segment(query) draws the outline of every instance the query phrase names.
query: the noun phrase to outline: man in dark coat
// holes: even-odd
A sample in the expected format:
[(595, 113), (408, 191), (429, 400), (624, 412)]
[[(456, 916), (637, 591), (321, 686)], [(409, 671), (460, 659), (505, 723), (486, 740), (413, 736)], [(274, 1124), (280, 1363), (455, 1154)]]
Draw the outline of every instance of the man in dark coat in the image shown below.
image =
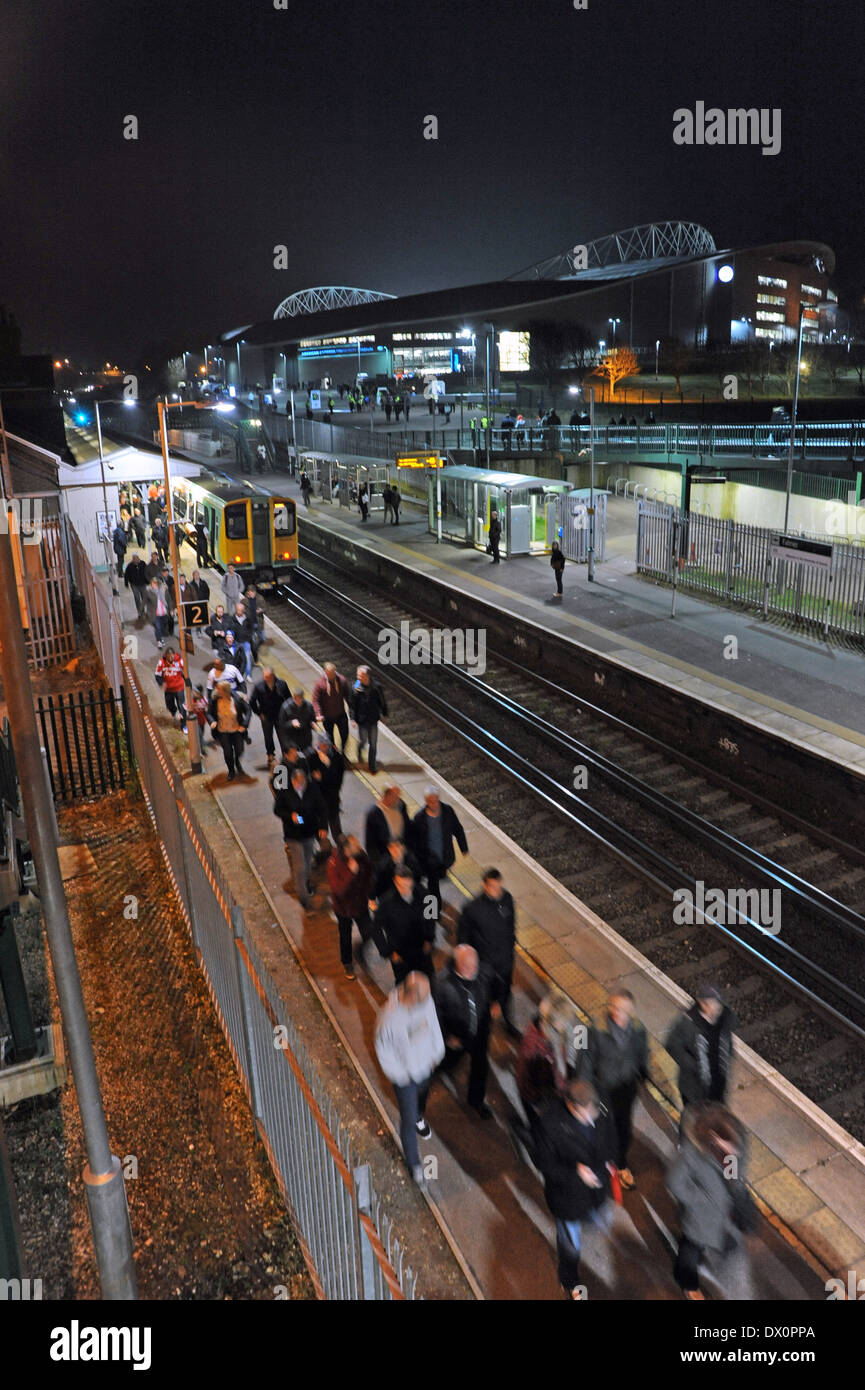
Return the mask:
[(372, 680), (368, 667), (362, 666), (357, 669), (357, 678), (351, 692), (350, 703), (351, 717), (357, 727), (358, 749), (358, 762), (362, 762), (365, 746), (369, 745), (369, 771), (374, 774), (376, 770), (376, 761), (379, 720), (388, 713), (387, 704), (382, 688)]
[(303, 754), (312, 744), (312, 728), (316, 718), (314, 707), (305, 697), (302, 687), (293, 691), (291, 699), (284, 702), (277, 719), (277, 735), (283, 752), (288, 746), (296, 746)]
[(376, 804), (369, 809), (366, 816), (364, 841), (366, 850), (374, 864), (379, 863), (384, 855), (391, 840), (397, 839), (406, 844), (411, 826), (405, 803), (401, 797), (400, 788), (394, 784), (387, 784), (384, 788), (381, 796)]
[(440, 882), (455, 862), (454, 839), (463, 854), (469, 853), (464, 829), (450, 805), (441, 803), (438, 791), (434, 786), (426, 786), (424, 793), (425, 807), (417, 812), (413, 819), (409, 839), (427, 883), (428, 890), (436, 898), (436, 916), (440, 918), (442, 905)]
[(424, 916), (424, 894), (404, 865), (394, 875), (394, 885), (380, 900), (376, 913), (376, 930), (381, 942), (380, 951), (391, 961), (396, 985), (413, 971), (421, 971), (432, 979), (433, 971), (431, 952), (436, 920)]
[(395, 838), (389, 842), (385, 853), (375, 866), (373, 896), (378, 900), (392, 887), (396, 871), (401, 865), (405, 865), (416, 881), (420, 878), (420, 868), (414, 856), (406, 848), (402, 840)]
[(327, 815), (325, 805), (317, 788), (309, 782), (305, 773), (297, 768), (292, 774), (289, 787), (284, 787), (274, 782), (275, 788), (273, 812), (282, 820), (285, 852), (292, 867), (294, 889), (302, 905), (308, 909), (312, 892), (311, 875), (316, 838), (326, 838)]
[(634, 998), (630, 990), (618, 988), (610, 993), (606, 1015), (592, 1026), (588, 1035), (588, 1059), (592, 1081), (609, 1111), (616, 1137), (616, 1161), (622, 1187), (629, 1190), (636, 1184), (627, 1162), (632, 1133), (632, 1113), (639, 1081), (648, 1079), (648, 1047), (646, 1031), (641, 1022), (634, 1017)]
[(195, 536), (196, 562), (199, 567), (206, 567), (208, 563), (208, 538), (207, 531), (203, 522), (199, 521), (195, 523)]
[(684, 1106), (705, 1100), (724, 1102), (726, 1096), (732, 1052), (732, 1031), (736, 1023), (731, 1009), (724, 1005), (718, 987), (712, 984), (705, 984), (698, 988), (694, 1005), (680, 1016), (669, 1033), (665, 1046), (679, 1067), (678, 1085)]
[(122, 526), (118, 523), (114, 528), (112, 535), (112, 544), (116, 558), (117, 568), (117, 577), (123, 577), (124, 571), (124, 562), (127, 545), (127, 536)]
[(136, 543), (139, 548), (144, 549), (146, 544), (146, 527), (143, 514), (140, 505), (135, 504), (132, 519), (132, 525), (135, 535)]
[(344, 773), (344, 758), (326, 738), (320, 738), (317, 744), (309, 752), (307, 758), (310, 777), (319, 790), (326, 807), (330, 832), (335, 841), (342, 834), (340, 797)]
[(285, 701), (289, 699), (289, 690), (286, 682), (276, 676), (270, 667), (263, 669), (261, 679), (254, 684), (250, 698), (250, 709), (259, 717), (263, 733), (269, 766), (275, 762), (275, 750), (274, 733), (279, 713)]
[(145, 618), (145, 603), (144, 592), (148, 584), (147, 567), (139, 555), (134, 555), (124, 572), (124, 582), (126, 587), (132, 589), (138, 618)]
[(477, 952), (469, 945), (456, 946), (451, 963), (436, 975), (433, 988), (437, 1012), (446, 1046), (446, 1054), (440, 1066), (442, 1073), (451, 1074), (467, 1052), (471, 1060), (468, 1088), (468, 1104), (483, 1118), (491, 1118), (492, 1111), (485, 1101), (488, 1066), (489, 1019), (491, 971), (480, 963)]
[(489, 868), (483, 875), (483, 892), (463, 908), (458, 925), (458, 941), (472, 945), (477, 951), (482, 962), (489, 966), (493, 972), (492, 1001), (500, 1004), (505, 1028), (511, 1037), (520, 1037), (520, 1031), (513, 1021), (511, 995), (515, 953), (516, 931), (515, 905), (512, 895), (504, 889), (501, 872), (495, 868)]
[(493, 558), (491, 562), (496, 564), (500, 563), (500, 558), (499, 549), (502, 531), (501, 523), (497, 512), (493, 511), (491, 515), (489, 529), (489, 538), (490, 550)]
[(556, 1223), (559, 1280), (567, 1294), (577, 1301), (585, 1296), (579, 1281), (581, 1245), (581, 1224), (589, 1218), (605, 1225), (605, 1209), (611, 1191), (608, 1165), (613, 1161), (614, 1141), (606, 1115), (600, 1108), (596, 1091), (589, 1083), (575, 1079), (568, 1082), (563, 1096), (553, 1101), (538, 1122), (535, 1147), (537, 1162), (544, 1179), (545, 1200)]

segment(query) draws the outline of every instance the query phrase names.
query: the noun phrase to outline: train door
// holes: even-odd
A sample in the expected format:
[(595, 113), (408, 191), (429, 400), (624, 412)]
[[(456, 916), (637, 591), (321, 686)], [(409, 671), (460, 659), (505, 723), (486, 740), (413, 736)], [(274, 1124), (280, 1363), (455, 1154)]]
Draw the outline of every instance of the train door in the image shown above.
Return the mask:
[(253, 564), (257, 567), (270, 567), (272, 563), (270, 537), (270, 524), (269, 520), (270, 506), (269, 500), (265, 498), (252, 500), (252, 556)]

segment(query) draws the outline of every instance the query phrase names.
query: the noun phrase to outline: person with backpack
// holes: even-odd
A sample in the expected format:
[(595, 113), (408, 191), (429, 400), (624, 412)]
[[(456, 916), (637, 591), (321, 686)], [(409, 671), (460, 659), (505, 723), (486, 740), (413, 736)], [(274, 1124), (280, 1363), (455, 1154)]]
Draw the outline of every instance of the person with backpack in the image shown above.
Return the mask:
[(552, 544), (550, 564), (554, 572), (556, 581), (557, 591), (555, 597), (561, 597), (563, 593), (563, 587), (562, 578), (565, 565), (565, 556), (556, 540)]

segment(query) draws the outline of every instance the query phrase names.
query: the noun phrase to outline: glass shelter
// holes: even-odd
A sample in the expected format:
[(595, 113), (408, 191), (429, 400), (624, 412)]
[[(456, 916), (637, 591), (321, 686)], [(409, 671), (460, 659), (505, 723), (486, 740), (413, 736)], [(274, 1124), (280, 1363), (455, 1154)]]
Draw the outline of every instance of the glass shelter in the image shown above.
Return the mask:
[[(572, 489), (568, 482), (460, 465), (440, 469), (442, 536), (485, 551), (488, 542), (490, 518), (497, 512), (502, 528), (500, 551), (503, 556), (542, 553), (549, 550), (559, 530), (557, 498)], [(434, 470), (429, 476), (429, 530), (435, 534), (437, 528), (437, 479)]]

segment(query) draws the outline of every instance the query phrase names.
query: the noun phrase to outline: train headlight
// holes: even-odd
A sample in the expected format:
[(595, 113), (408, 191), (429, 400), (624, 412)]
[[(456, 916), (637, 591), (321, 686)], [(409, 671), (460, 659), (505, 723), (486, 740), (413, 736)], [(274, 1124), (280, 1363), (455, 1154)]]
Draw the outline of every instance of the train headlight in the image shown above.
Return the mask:
[(282, 558), (286, 560), (290, 558), (290, 553), (288, 552), (283, 552), (282, 554)]
[(237, 554), (234, 558), (234, 563), (240, 563), (241, 561), (241, 556)]

